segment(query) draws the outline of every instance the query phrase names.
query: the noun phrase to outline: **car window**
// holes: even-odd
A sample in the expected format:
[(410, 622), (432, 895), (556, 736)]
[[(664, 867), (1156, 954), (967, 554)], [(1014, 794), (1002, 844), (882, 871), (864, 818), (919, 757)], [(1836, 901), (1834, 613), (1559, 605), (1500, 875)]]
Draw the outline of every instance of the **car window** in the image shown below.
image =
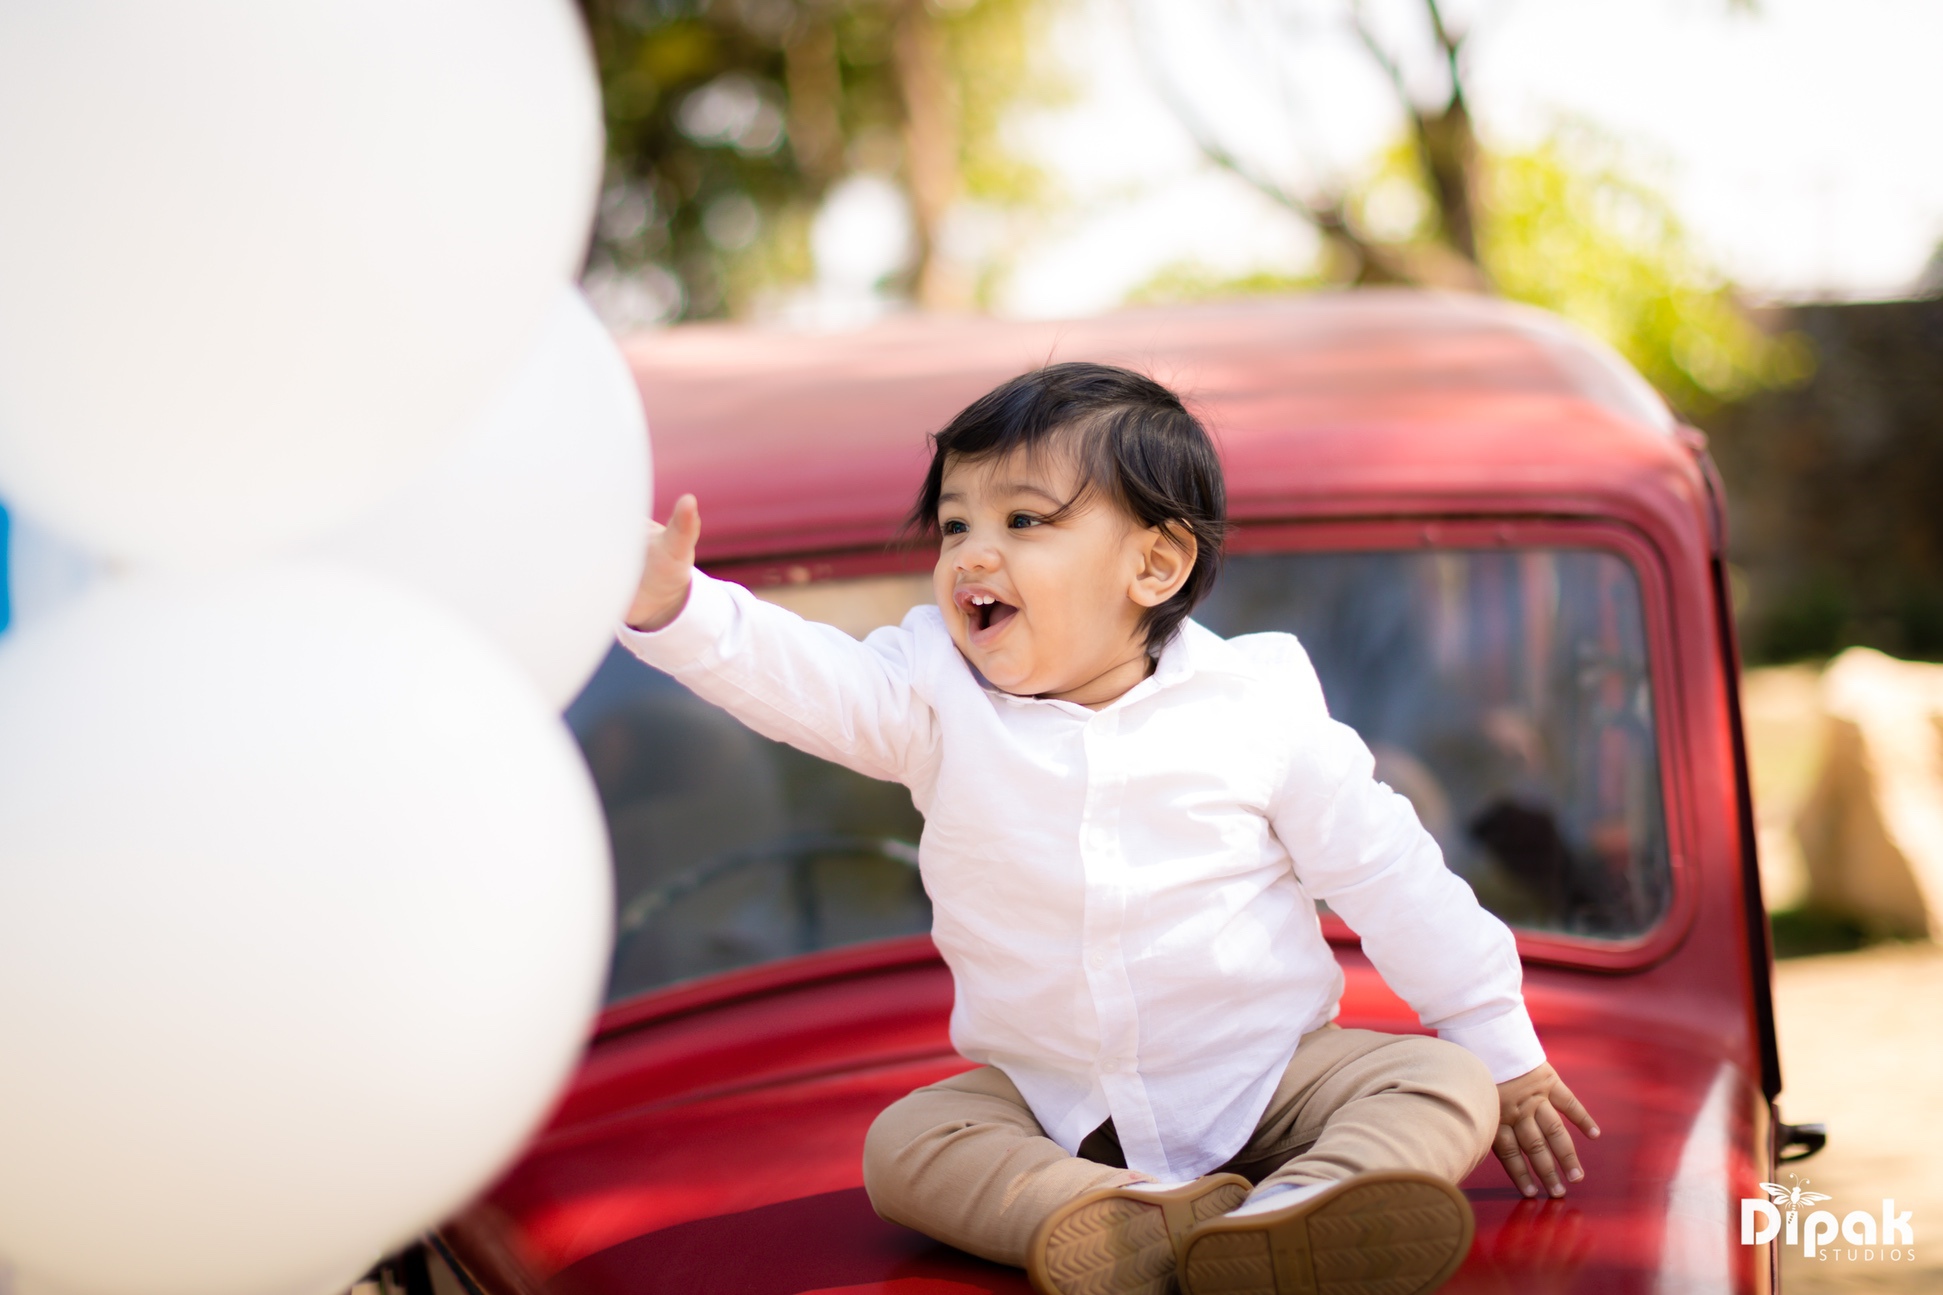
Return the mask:
[[(1225, 636), (1272, 630), (1296, 633), (1316, 666), (1330, 710), (1370, 743), (1378, 777), (1410, 799), (1449, 861), (1486, 906), (1516, 927), (1612, 940), (1644, 934), (1665, 911), (1671, 889), (1638, 579), (1622, 559), (1600, 550), (1559, 548), (1235, 555), (1195, 618)], [(613, 840), (617, 883), (617, 946), (609, 1001), (659, 985), (829, 947), (929, 930), (930, 910), (915, 867), (922, 821), (903, 787), (873, 780), (760, 737), (617, 647), (566, 715), (597, 782)], [(929, 577), (898, 575), (762, 589), (758, 595), (860, 637), (930, 599)]]
[[(930, 909), (915, 868), (922, 821), (903, 786), (870, 779), (759, 736), (617, 646), (565, 715), (595, 777), (613, 842), (617, 901), (616, 953), (607, 997), (614, 1001), (656, 986), (825, 948), (930, 930)], [(758, 594), (860, 637), (931, 598), (929, 576), (888, 576), (757, 590)]]
[(1466, 878), (1485, 905), (1515, 927), (1604, 939), (1640, 936), (1665, 913), (1670, 876), (1639, 582), (1630, 566), (1615, 554), (1586, 548), (1303, 553), (1234, 556), (1195, 618), (1225, 637), (1266, 630), (1294, 632), (1309, 653), (1333, 716), (1357, 729), (1376, 756), (1376, 776), (1410, 799), (1456, 873)]

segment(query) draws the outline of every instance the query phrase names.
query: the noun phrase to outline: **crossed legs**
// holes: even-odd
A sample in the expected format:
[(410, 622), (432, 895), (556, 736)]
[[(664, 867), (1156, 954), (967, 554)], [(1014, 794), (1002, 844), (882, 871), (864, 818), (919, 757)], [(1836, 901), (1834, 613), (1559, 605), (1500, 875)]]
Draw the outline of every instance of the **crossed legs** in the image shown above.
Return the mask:
[[(1327, 1027), (1304, 1036), (1252, 1138), (1220, 1172), (1237, 1173), (1262, 1186), (1332, 1182), (1379, 1170), (1413, 1170), (1457, 1183), (1487, 1154), (1497, 1127), (1497, 1093), (1483, 1064), (1463, 1049), (1433, 1038)], [(994, 1068), (982, 1067), (917, 1090), (889, 1107), (874, 1123), (866, 1139), (863, 1179), (879, 1215), (994, 1261), (1023, 1266), (1034, 1230), (1060, 1207), (1089, 1192), (1130, 1184), (1140, 1177), (1124, 1169), (1109, 1125), (1090, 1137), (1074, 1157), (1046, 1137), (1012, 1082)]]

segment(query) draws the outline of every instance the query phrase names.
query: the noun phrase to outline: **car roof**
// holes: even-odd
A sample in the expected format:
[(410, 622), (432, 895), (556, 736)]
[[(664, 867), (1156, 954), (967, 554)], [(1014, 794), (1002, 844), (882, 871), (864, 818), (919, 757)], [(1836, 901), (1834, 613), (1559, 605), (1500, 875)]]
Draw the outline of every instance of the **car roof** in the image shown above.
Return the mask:
[(703, 559), (717, 561), (872, 548), (894, 541), (927, 465), (926, 437), (973, 399), (1004, 380), (1044, 363), (1087, 358), (1144, 371), (1181, 393), (1208, 425), (1224, 455), (1232, 515), (1238, 520), (1463, 512), (1618, 512), (1665, 503), (1669, 476), (1695, 477), (1672, 414), (1648, 385), (1611, 351), (1548, 313), (1486, 297), (1396, 290), (1365, 290), (1129, 311), (1081, 321), (1010, 321), (976, 317), (895, 316), (858, 331), (809, 334), (705, 323), (639, 336), (625, 346), (647, 409), (656, 460), (658, 517), (681, 491), (697, 492), (704, 509)]

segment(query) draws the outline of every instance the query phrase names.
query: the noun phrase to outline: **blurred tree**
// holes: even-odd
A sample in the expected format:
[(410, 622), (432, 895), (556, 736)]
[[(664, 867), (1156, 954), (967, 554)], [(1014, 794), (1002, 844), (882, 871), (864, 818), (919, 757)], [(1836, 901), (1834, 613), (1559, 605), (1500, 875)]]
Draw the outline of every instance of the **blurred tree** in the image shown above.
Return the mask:
[(1742, 644), (1752, 662), (1831, 656), (1852, 645), (1867, 645), (1899, 656), (1943, 659), (1943, 451), (1943, 297), (1917, 300), (1799, 306), (1788, 309), (1787, 325), (1812, 337), (1819, 363), (1811, 380), (1787, 391), (1765, 391), (1717, 410), (1703, 422), (1728, 489), (1730, 559), (1740, 568)]
[(1611, 343), (1688, 417), (1699, 417), (1763, 388), (1798, 384), (1813, 371), (1813, 353), (1804, 334), (1794, 330), (1774, 338), (1755, 325), (1717, 274), (1698, 256), (1675, 213), (1655, 190), (1628, 177), (1618, 164), (1619, 150), (1609, 139), (1583, 127), (1565, 130), (1534, 151), (1487, 156), (1481, 171), (1482, 214), (1477, 252), (1490, 281), (1506, 296), (1552, 309)]
[(810, 277), (809, 228), (819, 201), (846, 174), (891, 175), (909, 199), (916, 242), (906, 281), (893, 286), (930, 306), (969, 306), (975, 288), (946, 248), (953, 214), (968, 200), (1018, 197), (1032, 184), (1030, 172), (1005, 157), (997, 129), (1005, 108), (1029, 88), (1027, 52), (1042, 0), (581, 0), (599, 66), (608, 130), (607, 174), (587, 270), (588, 287), (610, 318), (621, 323), (718, 316), (746, 309), (761, 289)]
[[(1302, 122), (1301, 58), (1360, 59), (1390, 93), (1406, 124), (1405, 140), (1359, 171), (1332, 169), (1316, 157), (1277, 160), (1243, 155), (1192, 93), (1168, 73), (1159, 35), (1166, 21), (1148, 0), (1129, 0), (1153, 79), (1203, 154), (1312, 226), (1324, 240), (1323, 280), (1356, 284), (1404, 284), (1493, 292), (1553, 309), (1614, 345), (1689, 417), (1762, 387), (1799, 381), (1813, 364), (1800, 334), (1773, 340), (1756, 327), (1697, 251), (1664, 198), (1628, 175), (1615, 141), (1584, 125), (1567, 126), (1535, 150), (1496, 154), (1480, 146), (1470, 114), (1464, 53), (1467, 32), (1453, 25), (1439, 0), (1225, 0), (1213, 9), (1257, 48), (1253, 63), (1289, 116), (1283, 138), (1301, 141), (1311, 123)], [(1195, 276), (1172, 266), (1144, 295), (1159, 298)]]
[(1482, 289), (1487, 283), (1477, 255), (1478, 147), (1463, 82), (1463, 33), (1450, 27), (1437, 0), (1408, 0), (1419, 22), (1398, 31), (1396, 6), (1386, 6), (1392, 21), (1379, 25), (1362, 0), (1219, 0), (1202, 11), (1201, 18), (1227, 24), (1231, 39), (1248, 50), (1236, 63), (1236, 75), (1273, 82), (1258, 99), (1277, 103), (1287, 117), (1279, 134), (1288, 142), (1305, 140), (1312, 124), (1298, 119), (1323, 107), (1305, 103), (1292, 57), (1358, 58), (1387, 84), (1407, 124), (1414, 172), (1432, 203), (1425, 235), (1406, 244), (1376, 234), (1352, 218), (1353, 182), (1317, 156), (1277, 159), (1251, 155), (1227, 137), (1209, 106), (1167, 69), (1167, 27), (1181, 18), (1178, 10), (1169, 15), (1164, 0), (1128, 0), (1134, 28), (1155, 85), (1203, 154), (1315, 228), (1324, 240), (1330, 278), (1357, 284), (1406, 284)]

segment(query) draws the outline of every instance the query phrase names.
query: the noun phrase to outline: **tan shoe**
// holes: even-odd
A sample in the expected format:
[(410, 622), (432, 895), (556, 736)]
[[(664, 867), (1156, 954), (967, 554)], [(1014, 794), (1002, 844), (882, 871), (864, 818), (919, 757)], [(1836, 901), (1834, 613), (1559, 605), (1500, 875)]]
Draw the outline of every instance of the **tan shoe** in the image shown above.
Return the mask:
[(1180, 1246), (1193, 1226), (1239, 1206), (1252, 1186), (1246, 1178), (1217, 1173), (1166, 1190), (1104, 1189), (1086, 1194), (1059, 1208), (1038, 1227), (1028, 1247), (1027, 1272), (1035, 1289), (1045, 1295), (1174, 1295)]
[(1191, 1230), (1182, 1249), (1180, 1280), (1185, 1295), (1418, 1295), (1435, 1289), (1456, 1271), (1470, 1248), (1476, 1224), (1467, 1200), (1454, 1186), (1438, 1178), (1411, 1172), (1370, 1172), (1300, 1197), (1285, 1207), (1247, 1215), (1212, 1218)]

